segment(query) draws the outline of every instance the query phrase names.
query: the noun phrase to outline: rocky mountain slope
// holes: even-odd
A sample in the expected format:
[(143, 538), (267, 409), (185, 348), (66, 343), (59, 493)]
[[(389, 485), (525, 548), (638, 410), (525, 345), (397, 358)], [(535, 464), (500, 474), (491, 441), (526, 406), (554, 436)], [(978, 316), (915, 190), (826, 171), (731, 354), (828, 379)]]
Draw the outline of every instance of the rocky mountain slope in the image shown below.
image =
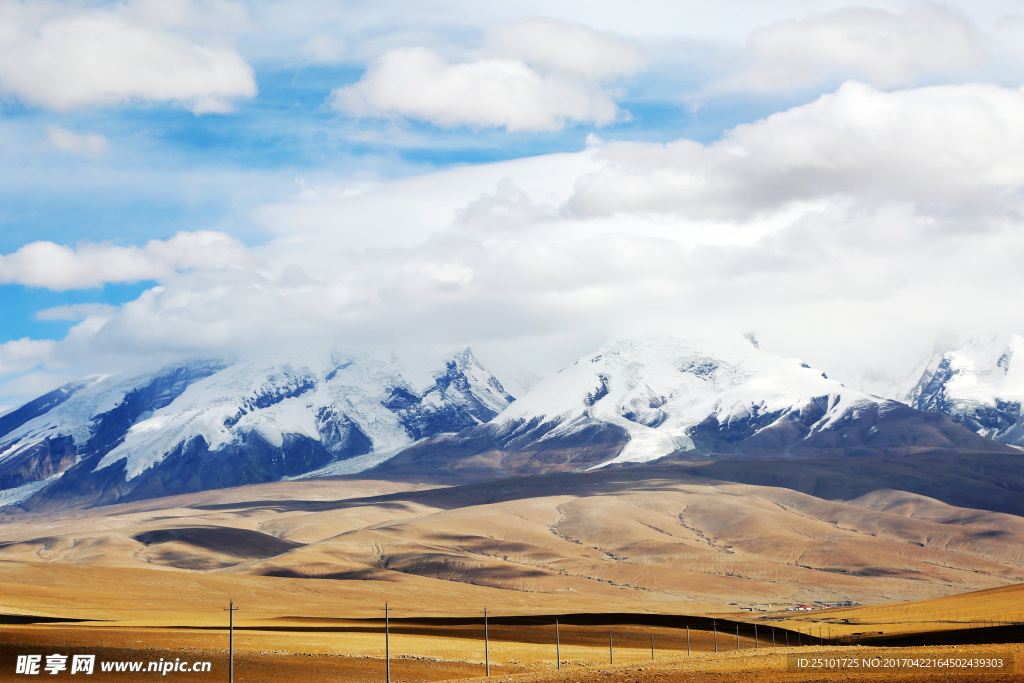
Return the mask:
[(1024, 417), (1021, 413), (1021, 405), (1024, 400), (1024, 338), (1017, 335), (1003, 334), (994, 336), (976, 337), (955, 349), (935, 354), (910, 394), (900, 398), (916, 409), (953, 416), (978, 434), (1008, 444), (1024, 446)]
[[(343, 354), (307, 351), (246, 361), (191, 361), (128, 377), (95, 378), (59, 390), (4, 416), (0, 441), (0, 504), (23, 503), (32, 508), (138, 499), (309, 475), (361, 471), (415, 441), (487, 422), (515, 400), (497, 377), (484, 368), (469, 349), (451, 355), (373, 349)], [(517, 393), (523, 391), (522, 376), (514, 374), (507, 380)]]
[(471, 427), (455, 435), (438, 437), (415, 445), (380, 467), (385, 472), (424, 473), (446, 468), (469, 477), (528, 474), (644, 462), (678, 454), (703, 455), (739, 454), (749, 458), (876, 454), (882, 450), (932, 447), (998, 451), (1002, 447), (976, 434), (945, 415), (920, 411), (903, 404), (849, 388), (800, 361), (767, 354), (745, 339), (709, 342), (652, 336), (612, 342), (543, 381), (489, 423)]
[(927, 371), (909, 405), (850, 388), (799, 360), (767, 354), (746, 338), (708, 341), (654, 335), (611, 342), (532, 387), (529, 375), (497, 359), (483, 363), (469, 349), (446, 355), (425, 351), (365, 349), (344, 353), (310, 349), (234, 361), (193, 360), (129, 376), (94, 377), (70, 384), (0, 417), (0, 506), (17, 504), (34, 509), (125, 501), (284, 479), (375, 471), (373, 476), (439, 475), (457, 482), (645, 463), (671, 456), (691, 460), (704, 458), (777, 459), (865, 456), (937, 449), (979, 452), (1019, 452), (988, 437), (1011, 443), (1020, 438), (1020, 393), (1012, 351), (1022, 340), (1009, 339), (942, 356)]

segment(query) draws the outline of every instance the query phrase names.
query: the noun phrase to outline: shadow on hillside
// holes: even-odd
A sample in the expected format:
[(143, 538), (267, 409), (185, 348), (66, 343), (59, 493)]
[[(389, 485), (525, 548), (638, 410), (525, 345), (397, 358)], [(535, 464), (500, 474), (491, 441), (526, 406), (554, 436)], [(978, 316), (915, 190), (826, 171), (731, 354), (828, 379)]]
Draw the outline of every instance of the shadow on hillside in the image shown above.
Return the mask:
[[(299, 511), (311, 512), (373, 506), (401, 510), (414, 503), (444, 510), (556, 495), (593, 496), (612, 495), (626, 491), (660, 491), (673, 489), (679, 484), (709, 485), (726, 482), (786, 488), (828, 500), (847, 501), (880, 489), (894, 489), (934, 498), (950, 505), (1024, 516), (1024, 454), (934, 449), (909, 454), (805, 459), (750, 460), (724, 459), (703, 463), (667, 459), (651, 464), (604, 469), (588, 472), (569, 472), (492, 480), (417, 491), (327, 502), (264, 500), (190, 506), (195, 509), (216, 511), (266, 509), (280, 512)], [(447, 485), (442, 476), (434, 483)]]

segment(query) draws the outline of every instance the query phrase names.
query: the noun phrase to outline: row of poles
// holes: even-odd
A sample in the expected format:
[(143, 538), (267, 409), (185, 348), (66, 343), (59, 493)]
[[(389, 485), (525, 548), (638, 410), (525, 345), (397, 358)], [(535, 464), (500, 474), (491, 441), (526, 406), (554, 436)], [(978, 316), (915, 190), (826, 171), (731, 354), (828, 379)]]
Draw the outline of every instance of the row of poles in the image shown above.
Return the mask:
[[(391, 683), (390, 670), (390, 635), (389, 618), (391, 609), (388, 603), (385, 603), (384, 611), (385, 621), (385, 640), (386, 682)], [(224, 611), (229, 611), (229, 683), (233, 683), (233, 613), (238, 610), (231, 600), (228, 607)], [(490, 677), (489, 648), (489, 634), (488, 611), (485, 606), (484, 614), (485, 666), (486, 676)], [(833, 638), (829, 629), (819, 627), (818, 644), (824, 643), (841, 645), (839, 637)], [(560, 670), (561, 666), (560, 645), (560, 621), (555, 620), (556, 667)], [(610, 627), (608, 633), (609, 655), (609, 663), (614, 665), (614, 642), (613, 631)], [(716, 620), (712, 620), (714, 651), (719, 652), (719, 633)], [(691, 655), (690, 625), (686, 625), (686, 643), (687, 655)], [(760, 647), (758, 624), (753, 624), (755, 649)], [(740, 650), (740, 636), (739, 627), (737, 623), (735, 631), (735, 649)], [(655, 660), (655, 650), (654, 635), (650, 634), (651, 659)], [(774, 626), (769, 625), (771, 632), (772, 647), (776, 647), (776, 634)], [(797, 630), (797, 645), (802, 646), (802, 628)], [(784, 629), (785, 647), (789, 647), (789, 630)], [(806, 635), (810, 644), (814, 637), (810, 626)]]
[[(389, 604), (385, 602), (385, 648), (386, 670), (386, 683), (391, 683), (390, 670), (390, 653)], [(489, 633), (488, 610), (484, 607), (485, 674), (490, 677), (489, 652)], [(556, 660), (556, 667), (559, 671), (561, 667), (560, 644), (560, 624), (557, 618), (554, 622), (555, 630)], [(608, 633), (609, 655), (609, 663), (614, 665), (614, 642), (613, 629), (609, 628)], [(719, 653), (717, 622), (712, 619), (714, 646), (714, 652)], [(691, 645), (690, 626), (686, 625), (686, 647), (688, 657), (692, 654)], [(654, 635), (650, 634), (650, 641), (651, 660), (655, 660), (655, 648)], [(754, 643), (755, 649), (760, 648), (757, 624), (754, 624)], [(740, 640), (739, 625), (736, 625), (735, 636), (736, 650), (740, 650)], [(776, 647), (776, 635), (774, 626), (770, 626), (772, 641), (772, 647)], [(785, 637), (785, 646), (789, 648), (789, 631), (784, 629)], [(802, 645), (800, 637), (802, 633), (798, 630), (797, 644)], [(819, 644), (824, 641), (819, 628)], [(809, 629), (807, 635), (808, 639), (814, 638)]]
[[(384, 611), (385, 621), (385, 641), (386, 683), (391, 683), (390, 668), (390, 633), (389, 622), (390, 608), (389, 603), (385, 603)], [(229, 683), (233, 683), (233, 615), (239, 608), (234, 607), (233, 601), (229, 601), (229, 607), (224, 610), (229, 612)], [(485, 668), (486, 676), (490, 677), (489, 652), (489, 635), (488, 612), (485, 606), (484, 612)], [(561, 667), (560, 646), (560, 628), (559, 621), (555, 620), (556, 667), (559, 671)], [(609, 663), (614, 665), (614, 644), (613, 631), (610, 627), (608, 632), (609, 652)], [(719, 653), (717, 622), (713, 620), (714, 652)], [(691, 655), (690, 626), (686, 625), (687, 656)], [(655, 652), (654, 635), (650, 634), (651, 659), (655, 660)], [(740, 650), (740, 642), (739, 625), (736, 625), (736, 650)], [(754, 624), (755, 649), (759, 647), (757, 624)], [(772, 647), (776, 646), (774, 626), (771, 626), (772, 640)], [(785, 645), (789, 646), (788, 629), (785, 633)], [(819, 643), (823, 641), (819, 628)], [(798, 645), (800, 645), (800, 630), (798, 630)], [(808, 636), (812, 637), (809, 630)]]

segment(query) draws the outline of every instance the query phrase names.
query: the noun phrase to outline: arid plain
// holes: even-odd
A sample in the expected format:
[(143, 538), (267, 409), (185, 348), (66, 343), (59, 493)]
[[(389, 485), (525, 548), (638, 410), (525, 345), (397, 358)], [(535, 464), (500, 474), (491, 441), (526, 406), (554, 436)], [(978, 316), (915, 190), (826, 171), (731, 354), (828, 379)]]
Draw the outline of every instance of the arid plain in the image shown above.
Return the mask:
[[(608, 671), (608, 628), (614, 632), (616, 660), (611, 680), (646, 680), (636, 666), (685, 681), (690, 673), (756, 679), (767, 664), (769, 638), (776, 635), (777, 660), (796, 632), (842, 636), (961, 630), (1020, 620), (1024, 607), (1024, 521), (1016, 515), (956, 507), (916, 494), (882, 488), (844, 501), (819, 498), (789, 489), (728, 482), (689, 474), (679, 466), (543, 476), (446, 487), (423, 481), (394, 482), (338, 478), (275, 483), (51, 514), (7, 512), (0, 527), (0, 612), (9, 616), (2, 628), (5, 656), (61, 645), (124, 660), (201, 654), (224, 670), (227, 601), (236, 603), (238, 680), (297, 681), (317, 670), (353, 680), (382, 680), (384, 603), (390, 605), (394, 680), (436, 680), (479, 676), (482, 671), (482, 612), (491, 614), (491, 673), (526, 680), (577, 680), (570, 673)], [(785, 610), (795, 604), (851, 600), (863, 606), (805, 613)], [(547, 674), (554, 663), (554, 619), (559, 615), (564, 672)], [(73, 623), (17, 624), (17, 615), (82, 620)], [(692, 658), (686, 658), (685, 629), (690, 624)], [(649, 621), (659, 615), (677, 615), (672, 622)], [(756, 639), (762, 659), (750, 659)], [(658, 657), (651, 670), (651, 637)]]

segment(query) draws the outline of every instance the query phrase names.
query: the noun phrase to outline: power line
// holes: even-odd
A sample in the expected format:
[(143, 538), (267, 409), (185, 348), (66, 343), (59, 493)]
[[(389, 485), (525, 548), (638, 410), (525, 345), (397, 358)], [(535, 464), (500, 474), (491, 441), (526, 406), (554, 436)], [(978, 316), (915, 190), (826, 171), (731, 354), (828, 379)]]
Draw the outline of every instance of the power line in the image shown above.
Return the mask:
[(229, 608), (223, 611), (229, 611), (229, 683), (233, 683), (233, 612), (239, 610), (233, 606), (233, 601), (229, 601)]
[(386, 683), (391, 683), (390, 674), (390, 662), (389, 639), (389, 607), (388, 603), (385, 603), (385, 643), (386, 665)]

